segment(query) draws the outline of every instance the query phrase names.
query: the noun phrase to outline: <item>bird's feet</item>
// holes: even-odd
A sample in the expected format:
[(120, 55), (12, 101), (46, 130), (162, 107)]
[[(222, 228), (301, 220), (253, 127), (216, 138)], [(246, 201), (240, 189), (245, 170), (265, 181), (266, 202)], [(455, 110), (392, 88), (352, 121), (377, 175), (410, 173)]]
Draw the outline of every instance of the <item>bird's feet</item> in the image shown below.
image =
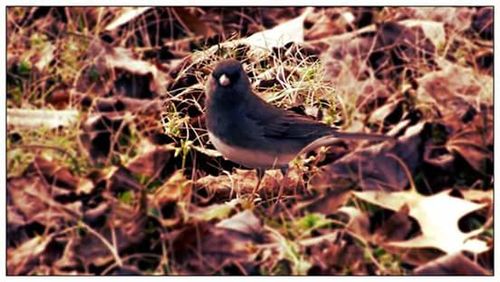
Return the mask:
[(272, 207), (271, 212), (272, 213), (274, 213), (278, 205), (282, 204), (281, 203), (284, 187), (284, 185), (286, 182), (288, 174), (288, 167), (289, 166), (280, 168), (282, 174), (282, 178), (280, 182), (279, 183), (279, 187), (278, 194), (276, 198), (276, 200)]
[(256, 171), (257, 179), (257, 183), (252, 192), (250, 197), (250, 201), (253, 203), (256, 199), (255, 198), (256, 196), (259, 197), (258, 191), (260, 187), (262, 180), (265, 174), (265, 170), (263, 169), (257, 168)]

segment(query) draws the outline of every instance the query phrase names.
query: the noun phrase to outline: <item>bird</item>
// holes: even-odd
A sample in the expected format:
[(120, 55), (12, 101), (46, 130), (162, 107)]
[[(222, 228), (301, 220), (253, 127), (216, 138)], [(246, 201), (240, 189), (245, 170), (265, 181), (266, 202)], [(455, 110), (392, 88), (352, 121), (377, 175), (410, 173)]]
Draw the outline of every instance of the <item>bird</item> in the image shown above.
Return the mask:
[[(205, 88), (206, 105), (205, 118), (209, 139), (216, 149), (227, 159), (248, 168), (256, 169), (258, 181), (251, 195), (256, 194), (266, 170), (271, 169), (280, 169), (284, 177), (288, 170), (290, 161), (299, 155), (322, 146), (327, 146), (340, 139), (362, 139), (376, 141), (394, 140), (394, 137), (378, 134), (341, 132), (334, 128), (306, 116), (269, 104), (255, 93), (252, 89), (250, 80), (240, 61), (233, 59), (226, 59), (218, 62), (207, 80)], [(281, 187), (278, 200), (281, 192)]]

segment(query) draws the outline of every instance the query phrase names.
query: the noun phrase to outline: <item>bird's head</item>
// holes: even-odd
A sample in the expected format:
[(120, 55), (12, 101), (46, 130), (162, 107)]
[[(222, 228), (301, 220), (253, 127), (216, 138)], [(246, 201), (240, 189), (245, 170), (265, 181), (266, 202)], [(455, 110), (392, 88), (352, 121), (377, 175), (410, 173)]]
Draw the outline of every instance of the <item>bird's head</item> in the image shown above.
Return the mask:
[(251, 93), (251, 86), (248, 77), (239, 61), (232, 59), (228, 59), (219, 62), (210, 76), (207, 83), (207, 95), (209, 99), (239, 100), (243, 99)]

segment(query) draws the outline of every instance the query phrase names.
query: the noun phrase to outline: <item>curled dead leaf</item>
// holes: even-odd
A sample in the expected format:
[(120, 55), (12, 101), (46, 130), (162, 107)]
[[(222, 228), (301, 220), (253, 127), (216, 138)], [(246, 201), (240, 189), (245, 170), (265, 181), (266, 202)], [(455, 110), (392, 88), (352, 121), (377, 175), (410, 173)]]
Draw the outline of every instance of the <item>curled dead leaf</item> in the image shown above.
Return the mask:
[(387, 142), (380, 144), (374, 145), (352, 152), (330, 164), (321, 168), (320, 172), (313, 176), (310, 183), (315, 187), (329, 187), (334, 186), (341, 179), (353, 180), (357, 183), (365, 190), (390, 190), (395, 191), (404, 189), (408, 185), (409, 180), (403, 165), (406, 165), (409, 172), (414, 172), (422, 157), (422, 146), (426, 138), (424, 132), (426, 127), (426, 123), (421, 123), (407, 128), (404, 136), (400, 137), (394, 142)]
[(439, 275), (444, 275), (448, 276), (453, 275), (492, 275), (491, 273), (474, 262), (469, 259), (461, 253), (455, 254), (450, 254), (429, 262), (419, 267), (414, 270), (413, 274), (418, 275), (430, 275), (434, 276)]

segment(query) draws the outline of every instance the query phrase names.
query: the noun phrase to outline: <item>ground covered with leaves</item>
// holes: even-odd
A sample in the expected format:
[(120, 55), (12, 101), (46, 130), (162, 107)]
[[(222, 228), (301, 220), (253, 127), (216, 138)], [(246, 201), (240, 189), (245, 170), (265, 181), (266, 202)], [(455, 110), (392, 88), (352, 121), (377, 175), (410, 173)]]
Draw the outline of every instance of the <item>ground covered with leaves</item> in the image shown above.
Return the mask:
[[(460, 7), (290, 8), (187, 8), (9, 7), (7, 13), (7, 273), (11, 275), (125, 274), (204, 275), (413, 275), (431, 274), (492, 275), (493, 263), (493, 9)], [(223, 158), (209, 142), (204, 120), (205, 82), (217, 62), (228, 57), (241, 60), (256, 92), (268, 102), (347, 131), (381, 133), (397, 137), (397, 141), (380, 143), (340, 140), (332, 146), (297, 158), (285, 178), (278, 169), (267, 171), (257, 197), (250, 196), (257, 180), (255, 172)], [(280, 185), (284, 188), (282, 200), (276, 199)]]

